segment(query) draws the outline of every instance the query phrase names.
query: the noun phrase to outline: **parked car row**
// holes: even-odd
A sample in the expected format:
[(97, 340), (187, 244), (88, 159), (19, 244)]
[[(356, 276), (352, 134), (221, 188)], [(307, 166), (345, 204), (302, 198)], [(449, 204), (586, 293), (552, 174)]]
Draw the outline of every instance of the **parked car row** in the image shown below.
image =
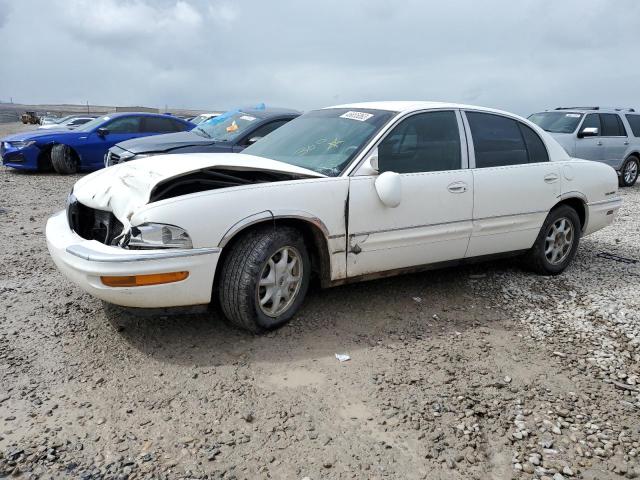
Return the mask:
[(71, 115), (60, 118), (43, 117), (38, 128), (39, 130), (46, 129), (74, 129), (96, 118), (96, 115)]
[(239, 152), (301, 114), (297, 111), (287, 109), (265, 108), (244, 108), (227, 112), (200, 123), (191, 130), (150, 137), (137, 138), (120, 143), (110, 148), (105, 157), (105, 167), (120, 163), (153, 155), (171, 153), (188, 153)]
[[(310, 112), (237, 110), (181, 134), (135, 141), (113, 149), (106, 163), (118, 163), (79, 179), (69, 196), (66, 209), (50, 218), (45, 229), (49, 251), (59, 270), (84, 290), (105, 301), (131, 307), (170, 307), (216, 303), (234, 325), (256, 332), (272, 329), (290, 320), (301, 307), (312, 278), (326, 287), (404, 272), (506, 256), (521, 257), (532, 270), (544, 275), (561, 274), (574, 259), (581, 237), (608, 226), (621, 206), (616, 171), (605, 163), (573, 158), (549, 133), (535, 123), (507, 112), (465, 105), (424, 102), (377, 102), (335, 106)], [(84, 127), (83, 141), (112, 141), (113, 122), (134, 118), (142, 124), (154, 117), (130, 116), (97, 119)], [(214, 150), (229, 143), (225, 153), (197, 153), (202, 146)]]
[[(129, 114), (126, 121), (123, 114), (106, 115), (97, 123), (95, 117), (73, 115), (58, 119), (44, 120), (38, 130), (56, 130), (49, 135), (41, 136), (33, 132), (20, 134), (0, 140), (0, 161), (12, 168), (27, 170), (47, 170), (52, 168), (59, 173), (72, 173), (78, 171), (89, 171), (152, 155), (175, 153), (239, 152), (256, 141), (301, 114), (297, 110), (268, 108), (262, 105), (257, 107), (232, 110), (223, 114), (215, 113), (202, 114), (185, 123), (178, 117), (152, 119), (154, 114)], [(633, 109), (590, 107), (560, 107), (553, 110), (532, 114), (528, 119), (552, 135), (571, 157), (603, 162), (617, 170), (620, 186), (633, 186), (640, 175), (640, 115)], [(79, 136), (65, 135), (57, 130), (72, 130), (89, 123), (81, 132), (88, 134)]]
[(20, 133), (0, 140), (0, 155), (5, 165), (20, 170), (36, 170), (46, 171), (52, 169), (61, 174), (67, 174), (82, 171), (91, 171), (104, 167), (104, 157), (108, 149), (116, 144), (129, 139), (172, 132), (179, 132), (192, 129), (196, 126), (175, 116), (147, 113), (113, 113), (96, 118), (72, 130), (39, 130)]
[(570, 156), (578, 158), (602, 162), (614, 168), (618, 173), (621, 186), (629, 187), (636, 183), (640, 169), (640, 116), (633, 108), (619, 109), (592, 107), (559, 107), (552, 111), (547, 111), (531, 115), (529, 119), (551, 134), (564, 148)]

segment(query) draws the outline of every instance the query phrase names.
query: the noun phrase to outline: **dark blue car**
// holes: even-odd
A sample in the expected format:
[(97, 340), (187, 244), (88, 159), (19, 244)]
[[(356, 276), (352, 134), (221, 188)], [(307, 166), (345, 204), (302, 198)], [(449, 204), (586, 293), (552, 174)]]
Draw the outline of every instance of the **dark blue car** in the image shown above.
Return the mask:
[(0, 156), (4, 165), (21, 170), (45, 171), (53, 169), (58, 173), (65, 174), (99, 169), (104, 167), (104, 158), (108, 149), (117, 143), (136, 138), (172, 132), (184, 132), (192, 129), (196, 125), (171, 115), (144, 113), (115, 113), (102, 116), (87, 123), (74, 130), (61, 130), (31, 131), (18, 134), (0, 140)]
[(118, 144), (110, 149), (105, 159), (105, 165), (108, 166), (152, 155), (163, 154), (218, 152), (239, 152), (281, 126), (300, 115), (300, 111), (289, 109), (266, 107), (262, 105), (257, 107), (245, 108), (233, 110), (199, 124), (190, 131), (161, 135), (150, 138), (144, 138), (129, 140)]

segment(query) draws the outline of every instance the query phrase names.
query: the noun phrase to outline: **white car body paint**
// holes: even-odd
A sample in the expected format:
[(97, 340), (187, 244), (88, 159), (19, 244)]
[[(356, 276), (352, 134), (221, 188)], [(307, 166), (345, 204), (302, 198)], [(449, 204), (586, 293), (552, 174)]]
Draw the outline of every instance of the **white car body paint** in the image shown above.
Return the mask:
[[(370, 139), (339, 177), (327, 177), (313, 171), (269, 159), (242, 154), (187, 154), (152, 157), (110, 167), (78, 180), (72, 193), (78, 201), (89, 207), (112, 212), (128, 228), (148, 222), (176, 225), (187, 231), (192, 240), (193, 250), (139, 252), (84, 239), (71, 230), (63, 212), (52, 217), (47, 224), (47, 240), (51, 255), (60, 270), (83, 289), (109, 302), (133, 307), (163, 307), (209, 303), (211, 298), (216, 266), (230, 239), (248, 226), (278, 218), (295, 218), (309, 223), (321, 232), (329, 258), (328, 278), (335, 284), (364, 276), (447, 261), (530, 249), (550, 209), (566, 198), (580, 199), (586, 207), (585, 235), (611, 224), (621, 202), (617, 194), (617, 175), (612, 168), (601, 163), (572, 159), (551, 136), (527, 120), (501, 111), (462, 105), (427, 102), (375, 102), (345, 105), (334, 108), (390, 110), (399, 113)], [(400, 174), (402, 201), (394, 208), (383, 205), (375, 189), (376, 175), (366, 168), (366, 161), (381, 139), (407, 115), (434, 110), (456, 111), (463, 149), (462, 168), (450, 171)], [(472, 141), (464, 111), (480, 111), (514, 118), (530, 127), (542, 138), (551, 162), (476, 169)], [(222, 188), (184, 195), (149, 203), (151, 192), (160, 182), (210, 167), (244, 170), (263, 170), (300, 175), (300, 179)], [(134, 275), (189, 270), (189, 279), (166, 285), (115, 288), (101, 285), (100, 275)]]

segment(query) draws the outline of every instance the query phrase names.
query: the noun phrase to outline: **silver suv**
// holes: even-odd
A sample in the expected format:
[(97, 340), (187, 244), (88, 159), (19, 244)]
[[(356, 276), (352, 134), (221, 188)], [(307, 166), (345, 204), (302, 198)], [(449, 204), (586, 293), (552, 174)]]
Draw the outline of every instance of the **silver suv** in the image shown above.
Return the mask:
[(634, 109), (590, 107), (562, 107), (549, 111), (532, 114), (528, 119), (548, 132), (562, 145), (571, 157), (579, 158), (603, 162), (611, 166), (618, 172), (620, 186), (631, 186), (636, 182), (640, 168), (640, 114), (636, 114)]

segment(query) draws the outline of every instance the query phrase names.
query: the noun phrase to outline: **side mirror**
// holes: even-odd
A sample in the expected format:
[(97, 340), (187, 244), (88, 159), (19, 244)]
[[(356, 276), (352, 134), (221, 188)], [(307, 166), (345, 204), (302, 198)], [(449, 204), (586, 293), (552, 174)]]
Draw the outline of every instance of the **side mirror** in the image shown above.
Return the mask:
[(375, 189), (382, 203), (389, 208), (395, 208), (401, 203), (402, 191), (401, 182), (401, 178), (398, 173), (387, 171), (378, 176), (375, 181)]
[(261, 139), (263, 137), (252, 137), (247, 141), (247, 145), (252, 145)]
[(104, 137), (108, 135), (109, 134), (109, 130), (106, 128), (98, 128), (96, 131), (97, 135)]
[(379, 174), (378, 159), (378, 149), (376, 148), (366, 159), (363, 163), (359, 168), (357, 172), (357, 176), (371, 176)]
[(599, 134), (599, 129), (596, 127), (587, 127), (585, 128), (579, 132), (578, 137), (579, 138), (591, 137), (598, 136)]

